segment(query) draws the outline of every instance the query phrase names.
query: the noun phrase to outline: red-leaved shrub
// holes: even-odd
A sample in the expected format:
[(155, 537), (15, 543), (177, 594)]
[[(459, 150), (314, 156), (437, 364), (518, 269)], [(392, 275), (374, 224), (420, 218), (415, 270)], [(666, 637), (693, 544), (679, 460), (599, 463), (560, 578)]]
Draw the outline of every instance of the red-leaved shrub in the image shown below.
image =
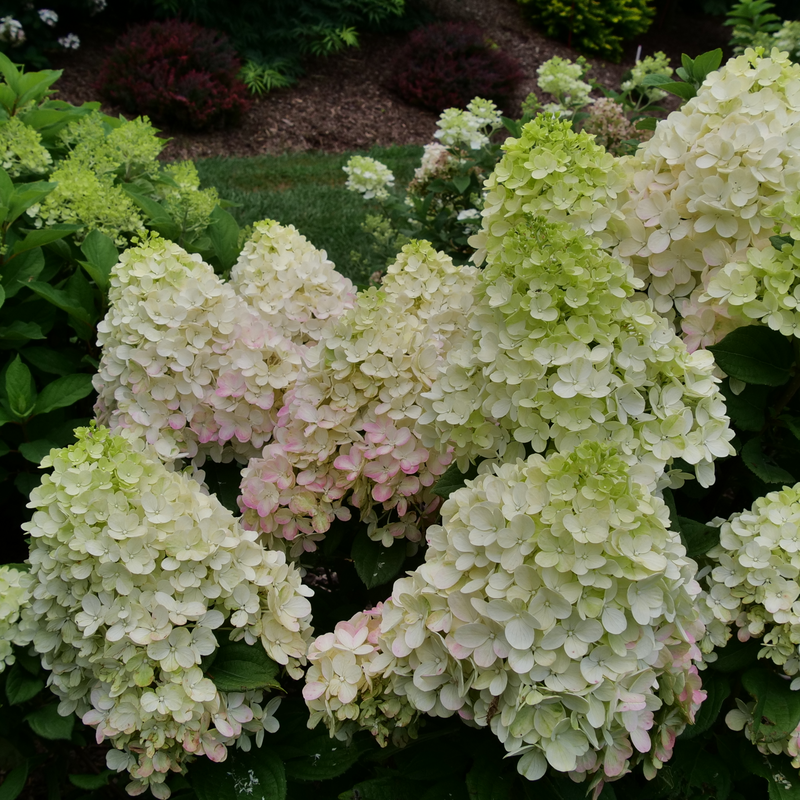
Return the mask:
[(104, 64), (97, 85), (103, 97), (134, 114), (148, 116), (157, 121), (170, 122), (195, 129), (217, 126), (236, 121), (251, 105), (246, 87), (238, 77), (241, 63), (225, 35), (188, 22), (171, 20), (134, 26), (118, 40)]
[(393, 71), (393, 89), (407, 102), (438, 112), (451, 107), (463, 107), (476, 96), (492, 100), (502, 108), (507, 107), (511, 97), (523, 74), (517, 61), (492, 45), (476, 25), (456, 22), (445, 22), (430, 25), (415, 31), (396, 59)]

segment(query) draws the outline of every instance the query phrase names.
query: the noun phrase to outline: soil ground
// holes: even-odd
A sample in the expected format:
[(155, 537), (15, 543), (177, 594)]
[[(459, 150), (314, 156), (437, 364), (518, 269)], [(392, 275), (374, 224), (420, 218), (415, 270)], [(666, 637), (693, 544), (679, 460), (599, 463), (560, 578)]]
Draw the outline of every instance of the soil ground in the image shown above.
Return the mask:
[[(296, 85), (258, 97), (238, 127), (195, 134), (162, 126), (163, 134), (172, 138), (164, 153), (165, 159), (195, 159), (212, 156), (245, 156), (301, 150), (340, 151), (366, 149), (373, 145), (424, 144), (432, 139), (438, 115), (406, 104), (388, 88), (392, 65), (406, 35), (363, 35), (360, 46), (331, 57), (308, 60), (306, 74)], [(475, 21), (496, 44), (519, 61), (525, 76), (518, 90), (515, 105), (536, 89), (536, 68), (554, 55), (574, 59), (579, 54), (567, 46), (544, 37), (530, 26), (515, 0), (427, 0), (440, 17)], [(673, 67), (679, 66), (682, 51), (693, 57), (707, 50), (726, 46), (729, 31), (719, 18), (693, 16), (673, 0), (664, 0), (651, 29), (637, 41), (629, 42), (620, 65), (589, 58), (593, 66), (590, 77), (604, 85), (617, 89), (622, 75), (633, 66), (638, 48), (644, 56), (662, 49), (672, 60)], [(57, 86), (60, 98), (75, 103), (98, 99), (94, 82), (108, 47), (122, 31), (107, 26), (99, 16), (90, 28), (80, 31), (82, 48), (53, 57), (53, 67), (65, 70)], [(103, 106), (108, 113), (120, 114), (119, 108)]]

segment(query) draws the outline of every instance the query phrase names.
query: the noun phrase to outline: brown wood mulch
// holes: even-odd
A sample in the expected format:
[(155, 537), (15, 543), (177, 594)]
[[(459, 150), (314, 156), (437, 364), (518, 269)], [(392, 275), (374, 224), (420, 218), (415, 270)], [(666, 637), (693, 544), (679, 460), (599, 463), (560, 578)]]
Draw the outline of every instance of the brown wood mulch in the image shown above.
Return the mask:
[[(256, 97), (252, 107), (238, 126), (222, 130), (192, 133), (161, 126), (163, 134), (172, 138), (163, 155), (169, 159), (195, 159), (212, 156), (250, 156), (288, 151), (321, 150), (333, 152), (366, 149), (373, 145), (424, 144), (432, 139), (438, 115), (409, 105), (390, 92), (387, 86), (394, 58), (406, 37), (370, 35), (362, 37), (361, 46), (332, 57), (309, 60), (306, 74), (295, 86)], [(515, 97), (516, 104), (536, 89), (536, 68), (554, 55), (575, 59), (578, 54), (567, 46), (545, 38), (528, 24), (515, 0), (428, 0), (441, 17), (474, 21), (505, 51), (520, 61), (525, 77)], [(620, 65), (589, 58), (593, 68), (589, 77), (616, 89), (623, 74), (633, 65), (639, 45), (643, 56), (663, 49), (672, 59), (673, 68), (679, 65), (681, 51), (693, 56), (719, 46), (725, 48), (729, 32), (718, 18), (691, 18), (668, 0), (648, 33), (630, 44)], [(57, 86), (60, 98), (75, 103), (98, 99), (94, 83), (108, 46), (121, 31), (105, 28), (99, 22), (82, 32), (82, 49), (59, 54), (52, 65), (65, 71)], [(118, 114), (121, 110), (104, 105), (105, 112)]]

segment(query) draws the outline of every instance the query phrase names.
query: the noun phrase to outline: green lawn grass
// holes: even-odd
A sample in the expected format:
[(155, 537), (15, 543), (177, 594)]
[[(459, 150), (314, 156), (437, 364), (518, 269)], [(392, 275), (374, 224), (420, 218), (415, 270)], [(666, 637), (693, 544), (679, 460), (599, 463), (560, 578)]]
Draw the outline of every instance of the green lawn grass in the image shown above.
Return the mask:
[[(216, 187), (221, 197), (238, 205), (229, 209), (241, 227), (266, 218), (274, 219), (283, 224), (292, 224), (317, 247), (326, 251), (338, 270), (358, 283), (365, 283), (370, 270), (351, 257), (352, 251), (368, 254), (371, 236), (360, 228), (371, 206), (358, 195), (345, 189), (346, 176), (342, 168), (354, 153), (330, 154), (319, 152), (302, 152), (244, 158), (214, 158), (199, 160), (197, 166), (203, 187)], [(388, 148), (377, 147), (361, 152), (385, 163), (395, 174), (395, 185), (402, 188), (410, 181), (421, 157), (422, 148), (418, 146), (396, 146)]]

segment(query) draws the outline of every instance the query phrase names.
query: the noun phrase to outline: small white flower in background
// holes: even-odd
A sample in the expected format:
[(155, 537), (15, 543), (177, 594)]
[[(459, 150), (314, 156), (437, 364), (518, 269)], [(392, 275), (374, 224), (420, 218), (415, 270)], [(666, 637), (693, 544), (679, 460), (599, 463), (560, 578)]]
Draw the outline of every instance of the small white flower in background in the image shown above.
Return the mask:
[(22, 24), (17, 20), (13, 18), (10, 15), (0, 19), (0, 41), (5, 41), (15, 45), (22, 44), (25, 40), (25, 35)]
[(473, 208), (469, 209), (465, 209), (459, 212), (457, 216), (458, 221), (472, 220), (480, 218), (480, 210)]
[(343, 169), (348, 176), (345, 188), (363, 194), (364, 199), (384, 199), (388, 197), (388, 188), (394, 185), (394, 176), (390, 169), (375, 159), (365, 156), (353, 156)]
[(448, 147), (466, 148), (476, 150), (488, 144), (492, 132), (500, 123), (500, 115), (495, 105), (490, 101), (477, 97), (468, 104), (466, 111), (455, 108), (446, 109), (441, 115), (437, 124), (438, 131), (433, 135)]
[(96, 14), (102, 12), (107, 6), (107, 0), (93, 0), (93, 7), (92, 14)]
[(80, 40), (78, 36), (74, 34), (70, 33), (63, 37), (61, 37), (57, 40), (59, 45), (61, 45), (65, 49), (72, 49), (77, 50), (80, 46)]
[(55, 11), (48, 9), (39, 9), (38, 14), (42, 22), (43, 22), (50, 27), (54, 27), (58, 21), (59, 18), (57, 13)]
[(553, 57), (537, 69), (537, 84), (541, 90), (551, 95), (556, 99), (556, 103), (546, 105), (543, 110), (566, 116), (570, 114), (572, 110), (581, 108), (591, 103), (590, 93), (592, 89), (591, 85), (581, 80), (587, 70), (586, 64), (580, 58), (577, 63), (558, 57)]

